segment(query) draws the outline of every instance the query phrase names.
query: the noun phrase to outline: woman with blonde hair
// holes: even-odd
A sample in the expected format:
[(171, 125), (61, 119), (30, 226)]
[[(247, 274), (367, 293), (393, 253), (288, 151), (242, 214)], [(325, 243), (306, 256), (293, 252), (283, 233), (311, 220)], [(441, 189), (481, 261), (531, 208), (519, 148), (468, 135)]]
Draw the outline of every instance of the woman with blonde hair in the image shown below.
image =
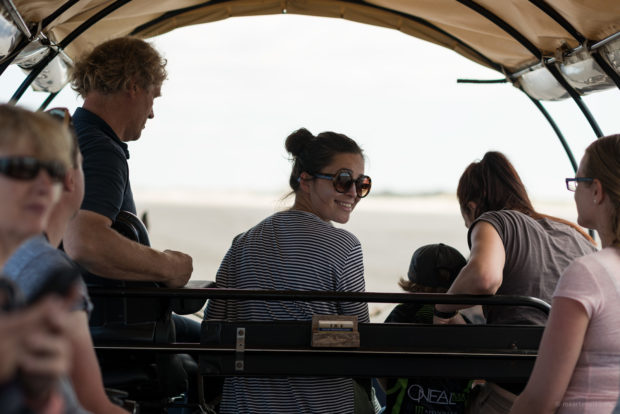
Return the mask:
[(553, 295), (552, 310), (541, 343), (538, 357), (532, 374), (524, 391), (514, 404), (511, 413), (612, 413), (620, 394), (620, 135), (612, 135), (593, 142), (586, 150), (575, 177), (565, 179), (568, 190), (573, 191), (580, 225), (597, 230), (600, 237), (602, 250), (575, 260), (564, 272)]
[[(71, 136), (68, 130), (47, 114), (35, 113), (9, 105), (0, 105), (0, 270), (23, 242), (32, 236), (42, 233), (46, 226), (53, 207), (60, 197), (63, 182), (70, 163)], [(51, 297), (24, 310), (7, 309), (7, 296), (1, 297), (0, 302), (10, 314), (0, 315), (1, 331), (7, 333), (0, 336), (0, 348), (3, 354), (3, 374), (0, 378), (0, 405), (5, 413), (17, 412), (12, 402), (19, 403), (19, 397), (34, 412), (56, 412), (77, 413), (82, 411), (76, 404), (74, 394), (67, 382), (61, 382), (68, 372), (70, 364), (69, 328), (66, 324), (69, 301), (52, 303)], [(10, 375), (17, 375), (19, 379), (10, 381)], [(1, 279), (3, 285), (8, 286), (8, 281)], [(10, 301), (19, 306), (20, 300)]]

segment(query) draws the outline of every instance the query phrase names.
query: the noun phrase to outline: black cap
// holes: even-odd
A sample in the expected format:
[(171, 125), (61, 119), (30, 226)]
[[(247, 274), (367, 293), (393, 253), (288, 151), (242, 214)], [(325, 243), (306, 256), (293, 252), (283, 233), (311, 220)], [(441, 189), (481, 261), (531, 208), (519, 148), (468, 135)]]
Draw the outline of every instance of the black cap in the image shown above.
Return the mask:
[[(431, 287), (439, 287), (448, 289), (460, 271), (466, 265), (466, 260), (461, 253), (452, 247), (440, 243), (426, 245), (419, 248), (413, 253), (408, 273), (408, 277), (411, 282), (421, 285)], [(448, 272), (439, 272), (440, 269), (444, 269)]]

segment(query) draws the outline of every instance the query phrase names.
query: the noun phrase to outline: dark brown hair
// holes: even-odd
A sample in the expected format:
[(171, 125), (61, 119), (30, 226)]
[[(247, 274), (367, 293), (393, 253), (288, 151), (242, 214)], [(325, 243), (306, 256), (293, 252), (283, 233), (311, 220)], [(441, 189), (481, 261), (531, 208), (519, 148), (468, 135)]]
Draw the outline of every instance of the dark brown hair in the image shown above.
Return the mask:
[(295, 193), (300, 186), (299, 179), (302, 172), (306, 172), (310, 174), (319, 173), (326, 165), (330, 164), (334, 156), (341, 153), (349, 153), (363, 155), (363, 151), (355, 141), (343, 134), (332, 132), (323, 132), (314, 137), (306, 128), (301, 128), (288, 136), (285, 142), (285, 148), (292, 156), (293, 166), (289, 181), (291, 187)]
[[(473, 215), (474, 220), (487, 211), (510, 210), (516, 210), (535, 219), (541, 219), (545, 218), (568, 225), (572, 227), (594, 244), (593, 239), (578, 226), (570, 221), (540, 213), (535, 210), (530, 200), (524, 185), (516, 170), (504, 154), (494, 151), (488, 151), (479, 162), (473, 162), (466, 168), (459, 181), (457, 189), (457, 197), (462, 211)], [(468, 202), (473, 202), (476, 206), (475, 211), (470, 211)]]

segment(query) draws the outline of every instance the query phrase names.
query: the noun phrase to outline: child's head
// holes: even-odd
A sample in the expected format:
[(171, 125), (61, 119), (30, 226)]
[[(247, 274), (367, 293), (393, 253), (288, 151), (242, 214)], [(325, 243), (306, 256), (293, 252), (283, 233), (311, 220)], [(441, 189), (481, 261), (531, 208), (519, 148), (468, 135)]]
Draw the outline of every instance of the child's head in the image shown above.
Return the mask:
[(399, 286), (405, 290), (411, 292), (440, 293), (446, 292), (449, 288), (454, 280), (466, 263), (466, 259), (455, 249), (449, 246), (440, 243), (426, 245), (419, 248), (413, 253), (408, 273), (408, 281), (403, 278), (399, 281)]

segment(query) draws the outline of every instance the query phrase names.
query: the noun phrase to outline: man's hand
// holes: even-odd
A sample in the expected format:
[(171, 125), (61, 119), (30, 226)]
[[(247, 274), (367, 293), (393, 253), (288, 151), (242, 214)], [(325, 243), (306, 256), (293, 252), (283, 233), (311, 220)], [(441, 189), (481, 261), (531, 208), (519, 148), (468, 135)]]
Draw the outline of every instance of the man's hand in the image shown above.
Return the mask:
[(189, 280), (193, 271), (193, 260), (191, 256), (181, 252), (170, 250), (165, 250), (164, 253), (168, 259), (168, 265), (169, 269), (167, 273), (169, 275), (168, 280), (164, 283), (169, 287), (176, 288), (185, 286)]
[(433, 316), (433, 324), (436, 324), (443, 325), (441, 324), (450, 325), (466, 324), (465, 320), (463, 318), (460, 314), (461, 313), (457, 313), (454, 317), (448, 318), (441, 318), (437, 316)]

